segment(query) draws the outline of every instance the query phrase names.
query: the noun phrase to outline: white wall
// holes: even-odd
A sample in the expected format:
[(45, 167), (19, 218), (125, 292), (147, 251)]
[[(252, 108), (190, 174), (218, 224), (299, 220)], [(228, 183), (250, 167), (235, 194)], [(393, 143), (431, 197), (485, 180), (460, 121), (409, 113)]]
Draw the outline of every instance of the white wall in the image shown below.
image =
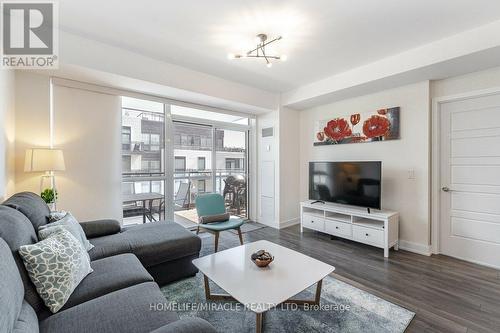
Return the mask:
[[(256, 220), (261, 223), (277, 228), (279, 228), (279, 197), (280, 193), (279, 188), (279, 176), (280, 172), (279, 155), (279, 112), (277, 110), (263, 115), (259, 115), (256, 120), (257, 124), (256, 138), (257, 142), (257, 214)], [(273, 127), (273, 137), (262, 138), (262, 129)]]
[(5, 70), (0, 70), (0, 202), (7, 198), (9, 196), (15, 192), (15, 174), (14, 151), (15, 129), (15, 71)]
[(465, 75), (453, 77), (441, 80), (431, 82), (431, 98), (448, 96), (480, 90), (496, 87), (500, 87), (500, 67), (496, 67), (489, 70), (476, 72)]
[(54, 123), (53, 127), (54, 135), (53, 142), (54, 146), (63, 150), (65, 159), (66, 171), (57, 174), (57, 186), (59, 194), (59, 204), (61, 208), (71, 212), (79, 221), (107, 218), (122, 220), (121, 179), (121, 100), (119, 96), (105, 94), (54, 85)]
[[(258, 172), (258, 222), (277, 228), (283, 228), (299, 222), (299, 200), (300, 196), (299, 185), (299, 158), (300, 154), (299, 139), (299, 111), (283, 108), (257, 117)], [(262, 138), (262, 128), (273, 127), (274, 131), (274, 137)], [(274, 175), (269, 176), (270, 170), (263, 170), (270, 165), (274, 166)]]
[(16, 133), (15, 140), (15, 180), (16, 184), (15, 189), (16, 192), (25, 191), (31, 191), (39, 194), (40, 190), (40, 177), (43, 173), (28, 173), (24, 172), (24, 164), (25, 152), (27, 148), (40, 147), (49, 147), (50, 143), (49, 91), (49, 78), (46, 76), (38, 75), (28, 71), (16, 71), (16, 82), (15, 100), (16, 106), (15, 129)]
[[(429, 187), (430, 173), (429, 168), (430, 158), (429, 154), (430, 130), (429, 81), (423, 82), (346, 100), (301, 111), (300, 116), (300, 196), (303, 201), (308, 198), (308, 161), (317, 161), (378, 160), (382, 161), (383, 170), (382, 195), (382, 208), (400, 211), (400, 238), (406, 245), (427, 247), (430, 242), (430, 227), (429, 210), (430, 204)], [(372, 111), (382, 108), (401, 106), (401, 139), (392, 141), (340, 145), (334, 146), (313, 146), (315, 135), (315, 124), (317, 120), (322, 120), (352, 113)], [(409, 170), (414, 170), (416, 179), (409, 179), (408, 174)]]
[(282, 228), (294, 224), (299, 223), (299, 213), (300, 211), (298, 203), (300, 200), (300, 171), (299, 167), (301, 154), (299, 137), (300, 129), (300, 112), (288, 108), (282, 107), (279, 112), (279, 156), (280, 164), (279, 179), (280, 193), (279, 200), (280, 204), (279, 208), (280, 214), (279, 221)]

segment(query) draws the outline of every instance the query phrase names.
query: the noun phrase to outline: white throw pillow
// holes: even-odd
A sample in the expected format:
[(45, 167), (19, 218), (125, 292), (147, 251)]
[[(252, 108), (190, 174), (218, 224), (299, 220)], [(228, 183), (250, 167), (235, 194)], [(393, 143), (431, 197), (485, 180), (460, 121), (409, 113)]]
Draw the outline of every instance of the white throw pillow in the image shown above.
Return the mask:
[(66, 216), (67, 212), (63, 210), (59, 211), (54, 211), (50, 212), (49, 217), (49, 222), (53, 222), (57, 221), (61, 219), (65, 216)]
[(67, 301), (74, 290), (83, 279), (93, 271), (90, 265), (90, 261), (87, 253), (80, 243), (72, 234), (62, 227), (55, 227), (59, 229), (46, 239), (34, 244), (20, 246), (19, 253), (28, 272), (29, 277), (34, 284), (38, 293), (51, 312), (55, 313), (61, 309)]
[(81, 226), (71, 213), (67, 213), (64, 217), (56, 221), (39, 227), (38, 232), (39, 238), (42, 240), (47, 238), (54, 232), (54, 228), (58, 226), (62, 227), (69, 231), (73, 236), (79, 240), (87, 252), (94, 247), (88, 240)]

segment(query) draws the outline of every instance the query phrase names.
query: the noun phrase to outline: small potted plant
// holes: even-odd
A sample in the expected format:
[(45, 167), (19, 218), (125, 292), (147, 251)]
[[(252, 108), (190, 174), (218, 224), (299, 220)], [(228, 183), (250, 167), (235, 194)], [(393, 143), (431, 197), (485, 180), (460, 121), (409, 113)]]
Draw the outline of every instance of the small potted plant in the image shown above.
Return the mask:
[(41, 192), (41, 198), (45, 201), (47, 205), (50, 205), (54, 207), (55, 210), (55, 202), (56, 204), (58, 194), (56, 189), (52, 188), (47, 188)]

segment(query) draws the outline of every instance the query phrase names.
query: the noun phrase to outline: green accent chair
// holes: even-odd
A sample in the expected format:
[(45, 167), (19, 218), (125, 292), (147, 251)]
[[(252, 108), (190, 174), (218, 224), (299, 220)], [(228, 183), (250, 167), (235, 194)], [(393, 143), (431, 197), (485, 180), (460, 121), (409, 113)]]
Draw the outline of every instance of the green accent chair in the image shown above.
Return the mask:
[[(224, 199), (221, 194), (213, 193), (197, 195), (195, 202), (197, 213), (199, 217), (217, 215), (226, 213)], [(233, 229), (237, 230), (241, 246), (244, 244), (240, 227), (244, 223), (243, 219), (232, 215), (228, 221), (203, 224), (200, 223), (197, 229), (197, 235), (201, 228), (215, 235), (215, 253), (218, 249), (219, 232)]]

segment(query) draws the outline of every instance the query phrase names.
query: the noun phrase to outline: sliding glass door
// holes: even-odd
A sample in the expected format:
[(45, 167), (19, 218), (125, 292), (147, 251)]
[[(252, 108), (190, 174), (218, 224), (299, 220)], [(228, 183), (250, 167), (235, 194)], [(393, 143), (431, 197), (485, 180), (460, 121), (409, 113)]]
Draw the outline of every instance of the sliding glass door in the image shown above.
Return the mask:
[(195, 204), (196, 196), (206, 193), (217, 192), (223, 196), (227, 211), (234, 215), (246, 218), (248, 213), (247, 205), (248, 201), (248, 173), (247, 160), (248, 131), (242, 131), (216, 128), (212, 126), (174, 121), (174, 197), (173, 201), (174, 209), (174, 220), (178, 223), (187, 227), (193, 227), (197, 225), (198, 221)]
[(236, 215), (242, 217), (248, 217), (248, 211), (247, 207), (248, 199), (248, 159), (247, 155), (248, 135), (248, 131), (221, 129), (215, 129), (215, 135), (216, 139), (215, 146), (215, 156), (216, 166), (215, 174), (216, 192), (224, 196), (227, 209), (232, 215)]
[(158, 221), (164, 218), (165, 170), (164, 156), (165, 152), (165, 113), (163, 104), (144, 100), (122, 97), (122, 140), (121, 144), (122, 158), (122, 195), (124, 224), (131, 224)]
[(198, 220), (195, 209), (195, 199), (197, 195), (212, 192), (213, 188), (212, 154), (213, 148), (213, 130), (211, 126), (183, 122), (173, 121), (174, 147), (174, 192), (173, 201), (175, 222), (188, 227), (195, 226)]
[(196, 227), (198, 222), (195, 204), (196, 197), (201, 194), (215, 192), (223, 196), (227, 211), (244, 218), (248, 218), (248, 155), (249, 119), (244, 117), (187, 107), (127, 97), (122, 97), (122, 118), (121, 131), (123, 208), (124, 224), (133, 224), (160, 221), (174, 221), (187, 228)]

